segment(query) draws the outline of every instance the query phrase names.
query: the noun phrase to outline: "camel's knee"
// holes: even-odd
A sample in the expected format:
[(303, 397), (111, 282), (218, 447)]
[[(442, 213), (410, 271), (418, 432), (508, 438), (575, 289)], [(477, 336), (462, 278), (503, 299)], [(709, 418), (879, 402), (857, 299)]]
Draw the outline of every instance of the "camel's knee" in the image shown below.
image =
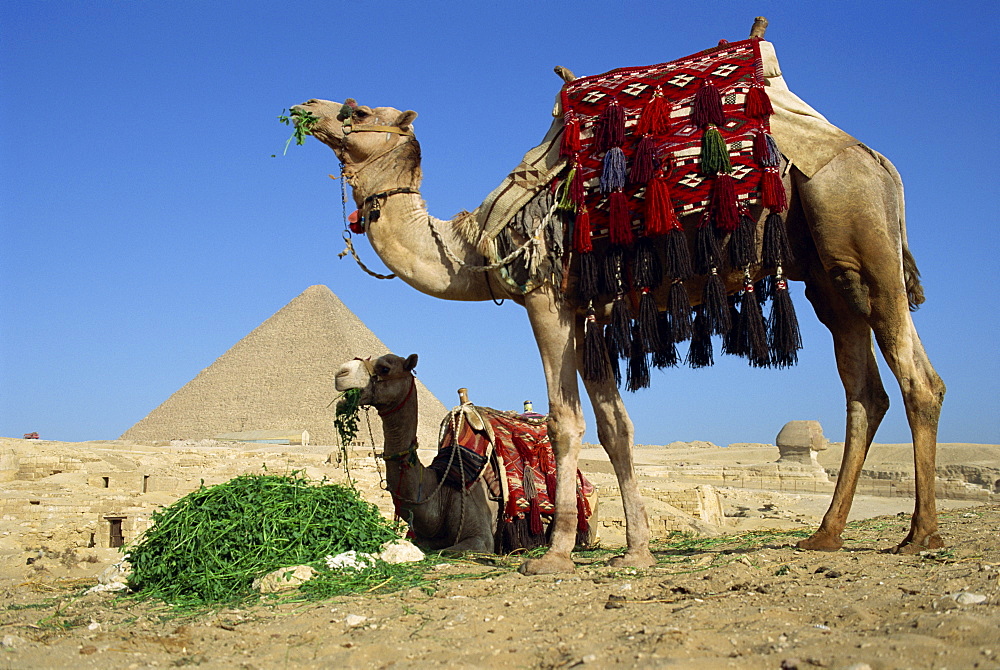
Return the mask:
[(549, 437), (555, 448), (562, 451), (567, 450), (572, 444), (580, 445), (585, 431), (585, 426), (582, 414), (574, 412), (549, 408), (550, 412), (547, 418), (547, 429)]
[(867, 317), (871, 315), (871, 307), (869, 290), (862, 280), (860, 273), (856, 270), (837, 267), (830, 271), (830, 277), (837, 291), (846, 302), (857, 314)]

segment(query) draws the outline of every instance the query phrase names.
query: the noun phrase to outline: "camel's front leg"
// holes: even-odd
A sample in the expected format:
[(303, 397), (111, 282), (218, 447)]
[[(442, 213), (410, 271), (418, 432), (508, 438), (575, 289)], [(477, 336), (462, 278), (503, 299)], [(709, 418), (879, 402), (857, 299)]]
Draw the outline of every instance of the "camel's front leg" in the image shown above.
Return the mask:
[[(617, 477), (625, 514), (627, 550), (623, 556), (613, 558), (610, 563), (616, 567), (647, 567), (655, 564), (655, 559), (649, 550), (650, 531), (646, 512), (635, 474), (633, 458), (634, 429), (614, 380), (610, 377), (604, 381), (583, 381), (595, 414), (598, 438), (609, 457)], [(578, 366), (583, 371), (582, 357), (584, 329), (579, 326), (577, 334)]]
[(574, 335), (577, 316), (569, 307), (556, 301), (550, 287), (546, 286), (525, 295), (525, 304), (542, 360), (547, 385), (549, 405), (548, 433), (557, 462), (556, 510), (550, 548), (542, 558), (526, 560), (520, 570), (526, 574), (539, 574), (575, 571), (571, 553), (575, 545), (577, 524), (576, 477), (578, 458), (585, 426), (582, 412), (576, 375), (576, 361)]

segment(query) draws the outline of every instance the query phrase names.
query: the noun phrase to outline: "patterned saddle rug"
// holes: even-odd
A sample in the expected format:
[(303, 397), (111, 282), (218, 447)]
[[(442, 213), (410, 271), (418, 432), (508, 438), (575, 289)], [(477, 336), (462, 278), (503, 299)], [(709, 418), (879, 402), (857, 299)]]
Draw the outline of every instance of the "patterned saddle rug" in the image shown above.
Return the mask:
[[(712, 336), (723, 336), (722, 352), (745, 357), (756, 367), (794, 366), (802, 340), (782, 269), (792, 259), (783, 216), (789, 200), (779, 170), (783, 157), (769, 130), (773, 108), (766, 88), (759, 38), (720, 45), (675, 61), (649, 66), (624, 68), (567, 82), (560, 93), (561, 122), (553, 125), (544, 151), (531, 152), (516, 173), (548, 179), (487, 244), (481, 239), (480, 247), (491, 263), (512, 253), (519, 240), (546, 240), (505, 268), (504, 279), (526, 292), (546, 281), (564, 287), (581, 306), (611, 304), (610, 324), (600, 326), (593, 311), (587, 320), (583, 376), (589, 380), (622, 379), (618, 361), (626, 361), (627, 388), (633, 391), (649, 385), (649, 367), (671, 367), (685, 360), (692, 368), (714, 364)], [(518, 182), (508, 180), (483, 203), (488, 220)], [(723, 276), (745, 279), (731, 296)], [(695, 230), (685, 231), (680, 219), (695, 216)], [(678, 354), (676, 344), (691, 340), (686, 359)], [(763, 315), (762, 303), (771, 298), (770, 316)], [(758, 238), (758, 219), (763, 219), (763, 238)]]
[[(481, 476), (486, 484), (492, 498), (501, 503), (501, 515), (495, 544), (499, 553), (508, 553), (517, 549), (547, 545), (547, 531), (555, 512), (556, 464), (544, 417), (528, 416), (467, 404), (455, 408), (445, 418), (441, 425), (438, 453), (430, 466), (448, 485), (458, 489), (471, 487)], [(578, 522), (578, 544), (587, 545), (590, 531), (591, 502), (596, 490), (578, 469), (576, 490)]]

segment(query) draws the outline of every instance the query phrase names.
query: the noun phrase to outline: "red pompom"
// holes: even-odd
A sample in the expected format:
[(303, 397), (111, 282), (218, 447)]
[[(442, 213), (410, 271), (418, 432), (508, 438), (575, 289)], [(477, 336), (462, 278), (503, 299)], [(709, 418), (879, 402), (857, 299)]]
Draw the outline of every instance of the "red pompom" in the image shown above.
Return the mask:
[(725, 119), (722, 104), (722, 98), (719, 90), (710, 79), (705, 79), (695, 94), (692, 105), (691, 120), (696, 127), (703, 128), (710, 124), (725, 126)]
[(626, 195), (621, 190), (610, 193), (609, 200), (610, 217), (609, 232), (609, 239), (612, 244), (623, 246), (630, 246), (635, 242), (631, 224), (631, 213), (629, 209)]
[(763, 205), (774, 213), (783, 212), (788, 208), (787, 197), (784, 186), (776, 168), (765, 168), (761, 183), (761, 194)]
[(579, 127), (579, 122), (575, 114), (571, 110), (564, 115), (564, 128), (560, 146), (560, 156), (567, 157), (572, 157), (581, 150), (581, 141)]
[(577, 214), (575, 221), (573, 246), (575, 251), (579, 253), (589, 253), (593, 251), (592, 236), (589, 213), (586, 206), (581, 206)]
[(746, 114), (751, 118), (758, 119), (767, 119), (774, 111), (769, 98), (763, 86), (755, 82), (751, 87), (746, 96), (745, 107)]
[(659, 135), (665, 134), (669, 131), (670, 113), (670, 107), (658, 89), (648, 104), (643, 110), (635, 130), (635, 134), (640, 135), (644, 135), (648, 134)]
[(727, 174), (718, 174), (715, 178), (712, 191), (712, 208), (716, 229), (725, 232), (733, 232), (739, 227), (739, 214), (735, 189), (735, 183), (733, 177)]
[(650, 236), (661, 235), (675, 229), (680, 229), (681, 225), (676, 215), (667, 180), (660, 177), (652, 180), (647, 189), (645, 199), (645, 235)]

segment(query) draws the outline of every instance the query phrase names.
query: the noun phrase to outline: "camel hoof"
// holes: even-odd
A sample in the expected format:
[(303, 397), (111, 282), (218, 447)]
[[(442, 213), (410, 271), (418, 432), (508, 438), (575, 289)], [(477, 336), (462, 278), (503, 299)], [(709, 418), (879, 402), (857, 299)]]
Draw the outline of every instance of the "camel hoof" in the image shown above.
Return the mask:
[(800, 541), (795, 545), (801, 549), (815, 551), (827, 551), (829, 552), (841, 550), (843, 542), (839, 535), (833, 535), (817, 532), (809, 538)]
[(652, 554), (647, 550), (641, 551), (627, 551), (624, 555), (612, 558), (608, 561), (609, 566), (617, 568), (624, 568), (628, 567), (635, 568), (641, 568), (650, 567), (656, 564), (656, 560)]
[(570, 557), (546, 555), (537, 559), (526, 559), (521, 565), (519, 569), (520, 573), (526, 575), (541, 575), (546, 574), (569, 573), (575, 572), (575, 565)]
[(935, 532), (923, 537), (922, 541), (918, 541), (907, 539), (902, 542), (893, 549), (891, 553), (902, 555), (914, 555), (924, 551), (944, 548), (946, 545), (938, 533)]

